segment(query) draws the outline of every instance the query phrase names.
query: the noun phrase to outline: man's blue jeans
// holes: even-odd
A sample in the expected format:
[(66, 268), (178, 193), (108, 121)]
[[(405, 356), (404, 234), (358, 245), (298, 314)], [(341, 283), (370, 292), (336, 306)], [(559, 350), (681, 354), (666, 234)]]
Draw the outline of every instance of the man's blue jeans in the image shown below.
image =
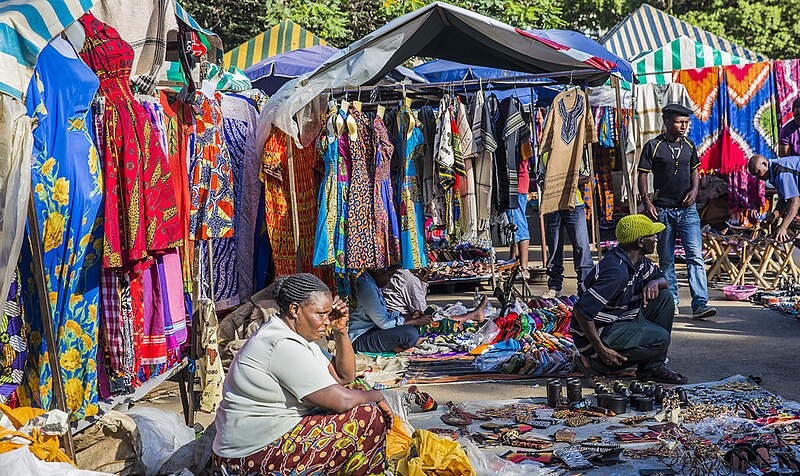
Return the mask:
[(706, 305), (708, 301), (707, 276), (702, 253), (702, 236), (699, 215), (695, 205), (687, 207), (674, 209), (658, 209), (658, 217), (660, 222), (664, 224), (666, 228), (659, 236), (658, 246), (659, 264), (669, 284), (669, 289), (677, 306), (679, 302), (678, 287), (675, 269), (675, 241), (677, 236), (681, 239), (685, 252), (693, 310), (702, 305)]
[(563, 259), (564, 237), (564, 228), (573, 246), (573, 258), (579, 286), (586, 277), (594, 265), (592, 258), (587, 225), (585, 206), (581, 205), (572, 210), (565, 210), (544, 214), (545, 228), (545, 239), (549, 254), (547, 264), (548, 288), (559, 292), (563, 289), (564, 271)]

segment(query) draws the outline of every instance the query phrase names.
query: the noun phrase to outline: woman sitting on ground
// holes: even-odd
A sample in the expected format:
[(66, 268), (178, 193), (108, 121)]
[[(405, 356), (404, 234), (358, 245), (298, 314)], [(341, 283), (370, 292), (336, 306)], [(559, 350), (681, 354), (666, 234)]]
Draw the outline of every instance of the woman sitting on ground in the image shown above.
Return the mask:
[[(222, 401), (217, 412), (213, 457), (216, 468), (225, 467), (231, 474), (326, 474), (375, 475), (384, 473), (386, 433), (391, 424), (392, 414), (380, 391), (351, 390), (343, 386), (355, 380), (355, 356), (347, 331), (348, 307), (338, 296), (334, 298), (325, 284), (310, 273), (279, 277), (272, 287), (270, 295), (277, 303), (281, 314), (268, 320), (247, 342), (236, 355), (225, 379)], [(329, 325), (336, 343), (336, 356), (332, 359), (314, 342), (324, 338)]]

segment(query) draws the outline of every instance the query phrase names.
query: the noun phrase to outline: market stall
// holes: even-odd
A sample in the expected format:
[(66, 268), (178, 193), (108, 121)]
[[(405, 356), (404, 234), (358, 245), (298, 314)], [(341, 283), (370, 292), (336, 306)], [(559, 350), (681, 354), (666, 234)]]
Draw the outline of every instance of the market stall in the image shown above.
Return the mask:
[[(251, 88), (250, 82), (207, 62), (221, 59), (221, 41), (202, 27), (176, 2), (140, 9), (140, 22), (120, 21), (132, 6), (126, 2), (110, 0), (91, 8), (93, 2), (28, 2), (24, 22), (6, 22), (22, 14), (13, 6), (0, 7), (0, 16), (14, 40), (0, 45), (6, 66), (0, 75), (0, 126), (7, 139), (0, 152), (8, 165), (2, 183), (4, 205), (2, 291), (6, 299), (0, 326), (0, 401), (10, 408), (31, 407), (64, 411), (64, 447), (69, 458), (74, 459), (71, 431), (82, 431), (114, 408), (125, 408), (168, 379), (179, 380), (187, 424), (192, 424), (196, 400), (201, 411), (213, 412), (219, 400), (223, 375), (216, 348), (217, 312), (223, 313), (266, 285), (270, 264), (269, 242), (262, 224), (267, 218), (259, 175), (262, 152), (255, 147), (256, 120), (266, 95)], [(178, 90), (168, 74), (180, 73)], [(166, 58), (179, 61), (180, 67), (173, 71)], [(179, 39), (167, 48), (167, 37)]]

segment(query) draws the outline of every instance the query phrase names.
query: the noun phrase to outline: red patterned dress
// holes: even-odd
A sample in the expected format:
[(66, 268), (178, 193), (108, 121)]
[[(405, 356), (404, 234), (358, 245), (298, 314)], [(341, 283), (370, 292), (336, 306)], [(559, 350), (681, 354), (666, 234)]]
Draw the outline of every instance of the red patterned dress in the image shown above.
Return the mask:
[[(182, 244), (181, 222), (179, 217), (169, 161), (159, 141), (160, 134), (151, 122), (142, 106), (133, 96), (129, 83), (134, 51), (120, 36), (116, 30), (87, 12), (80, 20), (87, 38), (80, 56), (100, 80), (99, 94), (105, 97), (104, 128), (104, 150), (100, 151), (103, 161), (104, 218), (103, 267), (127, 274), (130, 284), (130, 301), (121, 303), (120, 315), (111, 317), (132, 325), (133, 339), (133, 368), (126, 369), (127, 373), (136, 375), (143, 357), (160, 359), (167, 349), (160, 342), (165, 337), (163, 331), (151, 331), (160, 328), (155, 322), (145, 322), (143, 273), (153, 264), (152, 256), (176, 247)], [(121, 298), (109, 290), (104, 290), (102, 304), (104, 308), (115, 308)]]
[(86, 34), (86, 43), (79, 56), (97, 75), (100, 81), (99, 93), (106, 98), (105, 123), (104, 180), (105, 186), (104, 267), (125, 269), (140, 268), (143, 260), (153, 253), (181, 245), (181, 226), (178, 214), (168, 159), (159, 143), (159, 136), (139, 102), (135, 100), (129, 85), (129, 80), (134, 53), (130, 45), (123, 41), (115, 29), (100, 21), (89, 12), (80, 19)]

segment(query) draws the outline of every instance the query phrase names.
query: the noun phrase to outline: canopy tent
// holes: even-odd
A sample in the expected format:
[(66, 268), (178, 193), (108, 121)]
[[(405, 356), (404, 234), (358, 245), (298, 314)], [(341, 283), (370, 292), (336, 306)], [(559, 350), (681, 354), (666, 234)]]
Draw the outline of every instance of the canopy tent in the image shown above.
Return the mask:
[(596, 41), (579, 32), (568, 30), (549, 29), (545, 30), (530, 29), (526, 31), (538, 39), (543, 42), (552, 42), (554, 46), (562, 49), (567, 48), (580, 51), (584, 53), (592, 55), (615, 65), (610, 71), (618, 76), (625, 81), (632, 82), (632, 78), (633, 72), (631, 64), (623, 58), (613, 53)]
[(285, 20), (237, 47), (225, 53), (223, 57), (225, 69), (232, 65), (245, 70), (267, 58), (290, 51), (326, 44), (326, 42), (307, 30), (289, 20)]
[(648, 4), (644, 3), (603, 36), (600, 43), (609, 50), (619, 56), (630, 60), (646, 52), (658, 49), (681, 36), (686, 36), (700, 43), (726, 53), (748, 59), (752, 62), (767, 60), (763, 56), (739, 46), (731, 42), (681, 20)]
[[(472, 66), (445, 60), (434, 60), (415, 67), (414, 72), (433, 83), (459, 82), (477, 79), (492, 79), (522, 77), (526, 77), (528, 74), (501, 69)], [(501, 91), (494, 91), (499, 100), (509, 95), (515, 95), (524, 105), (532, 102), (549, 104), (552, 100), (563, 88), (556, 85), (551, 85), (552, 81), (545, 78), (531, 80), (534, 82), (541, 82), (543, 86), (535, 86), (533, 97), (531, 99), (530, 88), (526, 86), (517, 90)], [(473, 85), (469, 90), (476, 90)], [(486, 86), (487, 92), (490, 91), (490, 87)]]
[(48, 42), (58, 35), (93, 6), (96, 0), (29, 0), (25, 2), (0, 2), (0, 92), (21, 100), (31, 79), (38, 55)]
[[(303, 48), (290, 51), (267, 58), (251, 66), (244, 71), (253, 83), (253, 87), (257, 88), (271, 95), (281, 88), (288, 81), (302, 75), (313, 71), (338, 52), (338, 49), (324, 45), (315, 45), (308, 48)], [(399, 81), (407, 78), (413, 82), (426, 82), (426, 79), (408, 68), (399, 66), (389, 74)]]
[[(592, 85), (603, 84), (617, 65), (598, 57), (572, 49), (564, 49), (550, 42), (544, 42), (531, 34), (490, 18), (441, 2), (436, 2), (396, 19), (352, 44), (335, 55), (315, 71), (289, 82), (271, 98), (263, 110), (259, 127), (259, 143), (264, 144), (270, 129), (274, 125), (299, 142), (301, 133), (293, 118), (299, 113), (304, 118), (309, 118), (312, 112), (310, 106), (327, 88), (351, 88), (374, 84), (395, 67), (413, 56), (425, 56), (495, 68), (505, 69), (535, 74), (546, 74), (557, 80)], [(300, 124), (304, 126), (306, 121), (301, 119)]]
[(634, 69), (638, 82), (652, 84), (667, 84), (672, 83), (672, 71), (736, 64), (742, 64), (751, 63), (752, 61), (713, 48), (695, 41), (685, 36), (681, 36), (656, 50), (644, 53), (632, 61)]

